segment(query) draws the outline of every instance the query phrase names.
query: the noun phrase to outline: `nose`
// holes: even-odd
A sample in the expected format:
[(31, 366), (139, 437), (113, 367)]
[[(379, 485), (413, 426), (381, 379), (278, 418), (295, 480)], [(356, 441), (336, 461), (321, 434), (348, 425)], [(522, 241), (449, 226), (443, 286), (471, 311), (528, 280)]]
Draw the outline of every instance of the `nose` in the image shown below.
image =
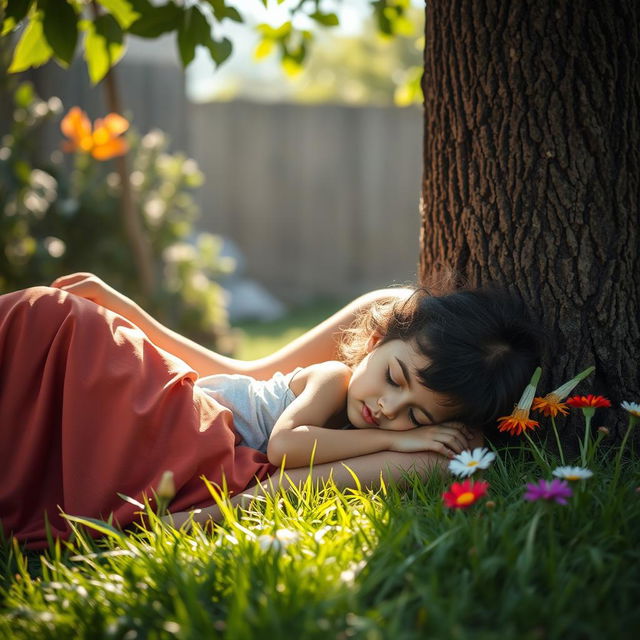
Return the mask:
[(385, 397), (383, 398), (379, 398), (377, 402), (379, 408), (383, 415), (388, 419), (393, 419), (396, 417), (400, 407), (400, 402), (396, 401), (389, 397)]

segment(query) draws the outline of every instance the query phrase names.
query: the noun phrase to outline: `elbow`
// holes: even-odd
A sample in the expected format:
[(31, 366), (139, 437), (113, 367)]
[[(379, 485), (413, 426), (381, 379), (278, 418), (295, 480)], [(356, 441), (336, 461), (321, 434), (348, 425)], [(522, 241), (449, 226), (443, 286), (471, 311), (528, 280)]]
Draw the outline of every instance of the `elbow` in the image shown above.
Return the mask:
[(269, 463), (278, 467), (282, 466), (286, 454), (285, 447), (281, 439), (276, 436), (269, 439), (266, 453)]

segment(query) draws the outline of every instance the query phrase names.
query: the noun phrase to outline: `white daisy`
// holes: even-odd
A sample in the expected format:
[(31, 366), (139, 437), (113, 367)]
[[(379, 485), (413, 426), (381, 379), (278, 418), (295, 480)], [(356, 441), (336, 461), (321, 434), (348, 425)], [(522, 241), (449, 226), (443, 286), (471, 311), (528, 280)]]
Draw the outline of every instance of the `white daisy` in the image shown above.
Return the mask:
[(586, 468), (570, 466), (563, 466), (555, 469), (552, 473), (552, 475), (565, 480), (574, 481), (590, 478), (593, 474), (593, 472)]
[(485, 448), (479, 447), (471, 451), (463, 451), (452, 459), (449, 463), (449, 470), (454, 474), (463, 477), (472, 475), (478, 469), (486, 469), (495, 458), (495, 454)]
[(625, 401), (621, 403), (621, 407), (633, 416), (640, 417), (640, 403), (635, 403)]

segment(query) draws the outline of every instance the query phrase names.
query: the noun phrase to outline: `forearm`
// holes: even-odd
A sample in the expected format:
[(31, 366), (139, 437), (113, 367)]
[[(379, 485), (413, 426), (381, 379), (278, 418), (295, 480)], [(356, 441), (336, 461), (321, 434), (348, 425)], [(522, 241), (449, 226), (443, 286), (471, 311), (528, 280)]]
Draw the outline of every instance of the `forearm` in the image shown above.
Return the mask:
[(283, 466), (287, 469), (302, 467), (308, 467), (311, 463), (320, 464), (375, 453), (389, 449), (391, 444), (391, 437), (389, 433), (378, 429), (361, 429), (337, 430), (314, 426), (299, 426), (292, 429), (286, 429), (272, 435), (267, 448), (267, 454), (271, 463), (278, 466)]
[[(449, 461), (442, 456), (430, 452), (402, 453), (385, 451), (328, 463), (314, 465), (312, 469), (306, 467), (290, 469), (283, 473), (277, 473), (265, 481), (230, 499), (232, 506), (245, 507), (263, 495), (271, 495), (280, 490), (285, 490), (293, 486), (300, 487), (310, 476), (314, 483), (332, 480), (339, 489), (357, 488), (359, 483), (365, 489), (377, 490), (380, 486), (381, 479), (388, 485), (391, 481), (401, 485), (407, 473), (414, 472), (424, 478), (433, 473), (444, 473)], [(222, 520), (221, 513), (217, 504), (190, 512), (179, 512), (165, 518), (178, 527), (184, 524), (192, 515), (195, 522), (204, 523), (212, 520), (218, 522)]]

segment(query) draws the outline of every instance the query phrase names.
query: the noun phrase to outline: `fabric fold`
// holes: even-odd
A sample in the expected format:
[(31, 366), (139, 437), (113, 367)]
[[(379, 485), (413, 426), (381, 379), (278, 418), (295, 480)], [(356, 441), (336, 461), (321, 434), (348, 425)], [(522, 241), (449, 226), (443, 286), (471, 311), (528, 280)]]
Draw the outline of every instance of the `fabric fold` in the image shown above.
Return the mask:
[(173, 471), (177, 493), (169, 508), (175, 512), (213, 504), (201, 475), (220, 486), (224, 482), (233, 495), (276, 471), (264, 454), (239, 444), (231, 412), (194, 385), (198, 374), (179, 359), (153, 345), (140, 330), (121, 316), (84, 299), (50, 287), (36, 287), (0, 296), (0, 521), (4, 532), (33, 548), (46, 547), (45, 512), (54, 537), (67, 538), (71, 530), (60, 513), (106, 519), (113, 513), (114, 521), (122, 528), (139, 519), (136, 507), (118, 497), (118, 492), (141, 501), (145, 493), (149, 498), (165, 470)]

